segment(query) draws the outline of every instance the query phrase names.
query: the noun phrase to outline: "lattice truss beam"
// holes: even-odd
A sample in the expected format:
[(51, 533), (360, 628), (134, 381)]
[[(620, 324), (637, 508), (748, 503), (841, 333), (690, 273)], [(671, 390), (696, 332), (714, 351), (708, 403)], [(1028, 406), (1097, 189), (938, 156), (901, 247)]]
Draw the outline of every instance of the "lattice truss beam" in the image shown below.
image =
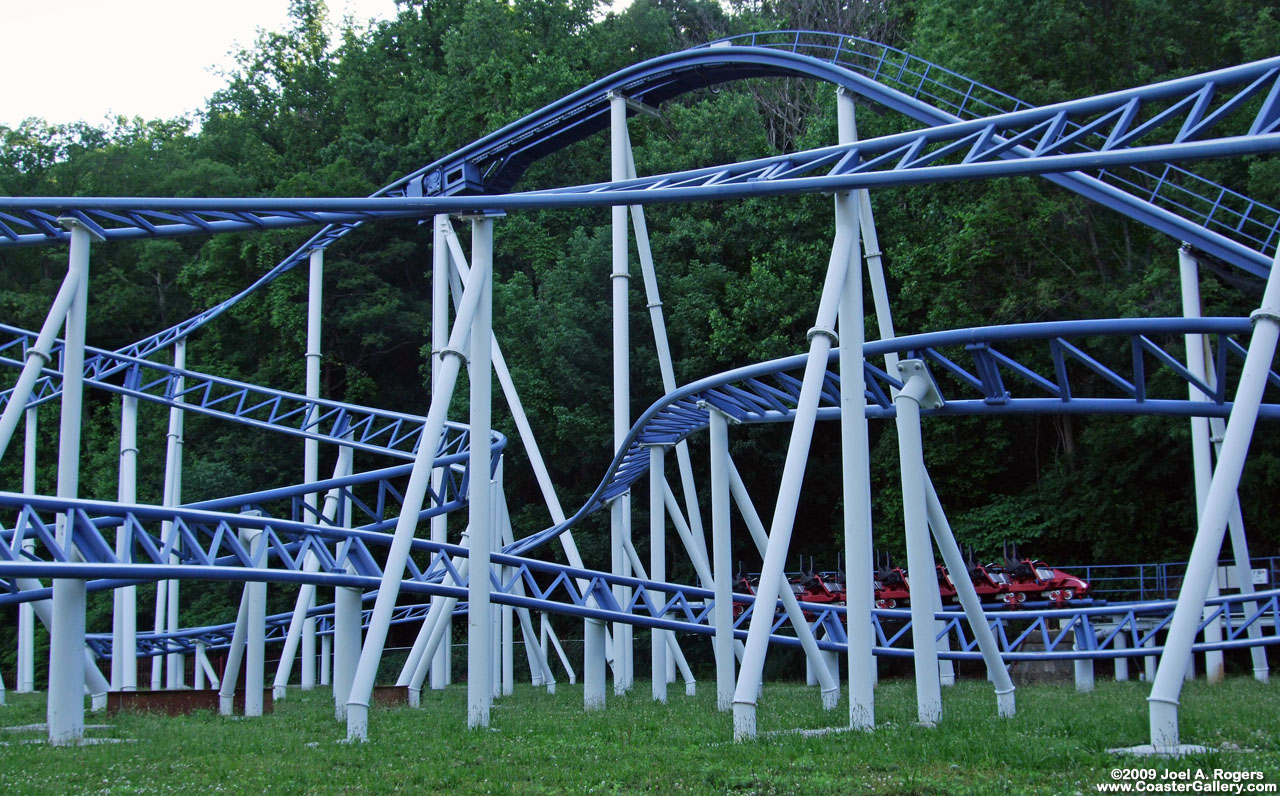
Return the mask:
[[(164, 578), (248, 580), (375, 588), (382, 576), (377, 549), (391, 543), (384, 534), (241, 515), (29, 497), (0, 493), (0, 507), (18, 512), (13, 528), (0, 528), (0, 577), (84, 577), (91, 591)], [(711, 590), (621, 576), (497, 553), (489, 570), (494, 600), (501, 604), (700, 634), (713, 634), (714, 594)], [(1058, 658), (1109, 658), (1160, 654), (1153, 642), (1171, 620), (1172, 601), (1108, 607), (1075, 606), (1056, 610), (993, 610), (985, 616), (1007, 660)], [(1220, 641), (1197, 645), (1197, 651), (1280, 643), (1274, 630), (1280, 617), (1280, 589), (1211, 600), (1201, 627), (1221, 622), (1224, 632)], [(464, 547), (416, 539), (403, 589), (416, 595), (466, 598), (470, 578), (456, 564), (468, 553)], [(141, 634), (138, 653), (146, 655), (191, 651), (199, 641), (214, 649), (230, 644), (231, 624), (166, 634)], [(877, 655), (910, 656), (911, 614), (905, 610), (873, 611)], [(844, 606), (802, 603), (806, 618), (821, 647), (838, 651), (846, 644)], [(936, 638), (950, 642), (942, 657), (955, 660), (978, 660), (977, 641), (960, 613), (942, 612)], [(732, 597), (742, 609), (734, 621), (735, 635), (742, 640), (758, 604), (751, 594)], [(105, 535), (111, 530), (133, 534), (133, 563), (122, 564)], [(796, 646), (800, 640), (786, 633), (789, 620), (780, 610), (772, 621), (771, 642)], [(239, 530), (259, 527), (268, 540), (253, 552), (239, 542)], [(9, 591), (0, 604), (49, 598), (49, 589)], [(421, 621), (427, 605), (401, 607), (396, 621)], [(282, 638), (291, 614), (281, 614), (268, 623), (269, 637)], [(99, 634), (89, 640), (100, 657), (111, 657), (110, 636)], [(55, 513), (66, 516), (71, 545), (58, 542)], [(631, 588), (630, 599), (620, 603), (612, 590), (617, 584)], [(1247, 638), (1254, 625), (1273, 628), (1262, 640)], [(319, 560), (319, 569), (310, 572), (302, 562), (309, 553)], [(171, 524), (168, 538), (161, 538), (161, 523)], [(1038, 646), (1035, 652), (1021, 650), (1024, 643)], [(27, 540), (36, 541), (36, 550), (23, 548)], [(328, 615), (326, 607), (317, 607), (312, 614)]]

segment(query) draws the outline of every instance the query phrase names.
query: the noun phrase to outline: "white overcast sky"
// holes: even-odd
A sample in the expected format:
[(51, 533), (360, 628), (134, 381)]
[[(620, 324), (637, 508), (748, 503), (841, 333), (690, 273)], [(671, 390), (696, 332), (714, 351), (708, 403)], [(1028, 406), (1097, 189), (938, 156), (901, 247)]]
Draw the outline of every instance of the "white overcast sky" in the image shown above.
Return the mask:
[[(100, 125), (111, 115), (168, 118), (199, 109), (222, 82), (212, 67), (231, 65), (230, 51), (254, 44), (258, 29), (279, 30), (285, 26), (289, 0), (21, 0), (0, 0), (0, 72), (6, 79), (0, 94), (0, 123), (13, 127), (31, 115), (55, 124), (81, 120)], [(335, 21), (348, 14), (361, 23), (370, 18), (390, 19), (395, 13), (395, 0), (328, 0), (330, 15)]]

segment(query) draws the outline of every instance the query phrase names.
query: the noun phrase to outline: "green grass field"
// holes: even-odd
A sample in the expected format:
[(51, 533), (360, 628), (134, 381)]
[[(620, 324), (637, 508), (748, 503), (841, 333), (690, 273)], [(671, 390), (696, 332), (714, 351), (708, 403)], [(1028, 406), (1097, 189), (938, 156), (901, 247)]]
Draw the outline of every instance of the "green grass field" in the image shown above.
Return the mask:
[[(87, 715), (87, 723), (111, 726), (88, 731), (87, 737), (126, 739), (122, 742), (54, 749), (41, 742), (41, 731), (0, 731), (0, 794), (325, 793), (534, 794), (586, 793), (723, 794), (1058, 794), (1093, 793), (1117, 765), (1186, 771), (1219, 769), (1262, 772), (1266, 783), (1280, 783), (1280, 686), (1237, 677), (1219, 686), (1189, 683), (1183, 694), (1183, 740), (1221, 750), (1171, 761), (1120, 757), (1105, 750), (1147, 741), (1146, 683), (1099, 682), (1096, 692), (1079, 695), (1069, 683), (1020, 687), (1016, 719), (995, 720), (994, 696), (985, 681), (963, 681), (944, 691), (944, 719), (937, 729), (914, 726), (914, 690), (910, 681), (888, 681), (877, 688), (877, 730), (805, 735), (786, 730), (835, 726), (847, 722), (846, 706), (824, 714), (816, 689), (790, 684), (767, 684), (758, 714), (762, 740), (733, 744), (730, 717), (715, 710), (714, 683), (702, 681), (697, 696), (689, 699), (677, 686), (668, 705), (653, 704), (643, 681), (626, 698), (610, 694), (607, 712), (584, 714), (581, 687), (562, 684), (554, 696), (526, 685), (494, 705), (490, 730), (465, 729), (465, 685), (423, 694), (423, 708), (376, 709), (370, 720), (370, 743), (340, 744), (346, 728), (333, 720), (330, 692), (292, 690), (271, 716), (229, 719), (205, 713), (178, 719), (149, 714)], [(0, 727), (11, 728), (44, 721), (44, 695), (9, 694), (9, 705), (0, 709)]]

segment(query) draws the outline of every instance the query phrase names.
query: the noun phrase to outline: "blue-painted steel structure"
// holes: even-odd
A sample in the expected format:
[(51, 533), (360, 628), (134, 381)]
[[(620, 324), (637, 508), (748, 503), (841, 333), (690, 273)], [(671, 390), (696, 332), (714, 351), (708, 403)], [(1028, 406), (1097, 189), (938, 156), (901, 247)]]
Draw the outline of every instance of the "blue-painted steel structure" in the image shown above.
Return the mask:
[[(185, 338), (255, 291), (368, 220), (496, 210), (628, 205), (836, 191), (927, 182), (1036, 174), (1251, 273), (1266, 278), (1280, 240), (1280, 212), (1176, 166), (1175, 162), (1280, 151), (1280, 57), (1141, 88), (1037, 108), (885, 45), (836, 34), (784, 31), (725, 40), (626, 68), (360, 199), (181, 199), (0, 197), (0, 247), (60, 242), (70, 237), (58, 220), (71, 218), (104, 240), (324, 225), (318, 234), (255, 283), (216, 307), (116, 352), (88, 350), (83, 375), (91, 385), (117, 394), (402, 462), (424, 458), (417, 447), (428, 420), (224, 380), (152, 362), (146, 358)], [(384, 562), (412, 466), (401, 462), (365, 472), (179, 507), (142, 506), (0, 492), (0, 604), (48, 599), (52, 590), (21, 587), (20, 578), (79, 579), (92, 591), (166, 579), (262, 581), (367, 589), (385, 585)], [(891, 418), (906, 378), (876, 363), (886, 355), (927, 363), (945, 399), (926, 416), (1103, 413), (1228, 418), (1252, 326), (1249, 318), (1082, 320), (1078, 321), (936, 332), (869, 343), (862, 366), (868, 418)], [(670, 174), (516, 193), (519, 178), (534, 161), (610, 126), (612, 97), (653, 105), (720, 82), (795, 75), (825, 81), (920, 124), (910, 132), (771, 158)], [(807, 359), (801, 355), (713, 375), (666, 394), (636, 421), (594, 494), (572, 518), (502, 545), (488, 573), (496, 604), (699, 634), (712, 634), (713, 590), (534, 560), (533, 553), (627, 491), (648, 471), (650, 447), (675, 445), (706, 428), (711, 410), (740, 423), (787, 423), (796, 417)], [(1158, 654), (1157, 637), (1171, 620), (1172, 602), (991, 612), (987, 618), (1007, 661), (1041, 658), (1097, 659)], [(1200, 628), (1223, 624), (1225, 635), (1196, 645), (1198, 651), (1277, 644), (1278, 591), (1215, 599)], [(414, 538), (401, 588), (414, 596), (467, 599), (471, 577), (454, 562), (469, 555), (467, 547)], [(417, 521), (466, 508), (471, 438), (465, 425), (449, 425), (431, 462), (437, 474)], [(229, 644), (233, 631), (227, 626), (140, 635), (137, 653), (148, 656)], [(908, 656), (910, 611), (875, 611), (876, 653)], [(823, 649), (845, 648), (845, 609), (806, 605), (810, 628)], [(975, 635), (962, 616), (944, 611), (935, 637), (954, 640), (944, 659), (979, 659)], [(21, 368), (33, 353), (36, 334), (0, 325), (0, 363)], [(63, 386), (58, 340), (27, 403), (57, 399)], [(816, 410), (820, 418), (839, 418), (841, 380), (833, 349)], [(1210, 378), (1182, 363), (1183, 338), (1207, 335), (1216, 368)], [(1271, 369), (1259, 418), (1280, 418), (1280, 375)], [(307, 496), (331, 491), (351, 513), (326, 516)], [(779, 613), (769, 635), (774, 643), (797, 644)], [(88, 636), (88, 644), (103, 659), (120, 655), (103, 636)], [(740, 639), (755, 613), (755, 599), (740, 595), (747, 608), (735, 621)], [(489, 477), (495, 477), (505, 438), (492, 435)], [(403, 606), (391, 621), (421, 621), (424, 608)], [(271, 618), (269, 637), (283, 639), (288, 616)], [(111, 539), (125, 530), (132, 545), (124, 556)], [(266, 540), (254, 548), (240, 538), (246, 529)], [(328, 628), (330, 608), (310, 609)], [(1020, 649), (1027, 640), (1043, 643), (1043, 653)]]

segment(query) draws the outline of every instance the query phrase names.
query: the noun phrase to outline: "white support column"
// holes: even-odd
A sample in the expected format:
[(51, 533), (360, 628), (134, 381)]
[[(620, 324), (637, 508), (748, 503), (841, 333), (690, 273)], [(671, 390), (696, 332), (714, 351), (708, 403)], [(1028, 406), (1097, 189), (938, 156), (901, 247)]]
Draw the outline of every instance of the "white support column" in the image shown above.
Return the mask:
[[(788, 587), (783, 589), (780, 595), (789, 620), (805, 652), (807, 668), (814, 674), (815, 681), (821, 688), (823, 709), (828, 710), (836, 708), (839, 697), (838, 667), (819, 665), (820, 661), (826, 663), (826, 651), (821, 650), (792, 590)], [(727, 460), (731, 490), (740, 513), (758, 551), (763, 558), (766, 554), (768, 546), (767, 533), (744, 482), (731, 457)]]
[[(1191, 417), (1191, 433), (1194, 485), (1198, 520), (1202, 512), (1212, 476), (1212, 460), (1209, 423), (1207, 417)], [(1185, 244), (1178, 252), (1184, 317), (1197, 318), (1202, 316), (1198, 263)], [(1187, 366), (1192, 375), (1208, 383), (1204, 335), (1188, 334), (1185, 338)], [(1210, 651), (1205, 653), (1206, 680), (1211, 683), (1220, 683), (1225, 674), (1223, 651)], [(1206, 624), (1203, 637), (1207, 643), (1220, 642), (1222, 638), (1221, 620)], [(1193, 402), (1204, 402), (1210, 399), (1197, 388), (1189, 384), (1189, 399)], [(1216, 576), (1211, 580), (1207, 597), (1211, 599), (1218, 596), (1218, 585)], [(1213, 609), (1206, 608), (1204, 613), (1209, 614)]]
[[(266, 582), (254, 581), (246, 584), (247, 605), (245, 659), (245, 699), (244, 716), (249, 717), (262, 716), (264, 710), (265, 656)], [(265, 568), (267, 564), (266, 535), (262, 530), (254, 528), (242, 531), (243, 544), (251, 548), (255, 566)]]
[(206, 653), (207, 642), (201, 641), (196, 641), (195, 663), (194, 667), (193, 686), (194, 690), (206, 690), (206, 666), (208, 665)]
[[(416, 706), (418, 696), (429, 669), (434, 668), (438, 650), (448, 642), (452, 627), (452, 616), (458, 601), (457, 597), (447, 597), (439, 603), (430, 607), (419, 634), (397, 681), (397, 685), (408, 686), (411, 706)], [(457, 556), (451, 561), (460, 578), (469, 578), (470, 562), (468, 557)], [(462, 532), (459, 546), (469, 550), (471, 542), (469, 528)], [(450, 573), (446, 572), (444, 583), (451, 586), (461, 585)], [(447, 665), (438, 673), (447, 686), (448, 670)]]
[(320, 650), (319, 683), (322, 687), (331, 685), (333, 633), (331, 632), (320, 637)]
[(335, 718), (340, 721), (348, 718), (349, 700), (361, 647), (362, 597), (360, 588), (346, 587), (336, 587), (335, 592), (335, 614), (334, 618), (332, 683), (335, 706)]
[[(35, 620), (34, 608), (28, 601), (19, 605), (18, 645), (17, 656), (16, 693), (29, 693), (35, 691), (35, 656), (34, 652), (35, 638), (34, 634)], [(26, 410), (26, 422), (24, 442), (24, 461), (23, 494), (36, 495), (36, 461), (38, 417), (38, 409), (33, 407)], [(23, 542), (23, 550), (33, 554), (35, 548), (35, 540), (28, 539)]]
[[(439, 382), (449, 335), (450, 273), (450, 255), (448, 242), (452, 227), (448, 216), (441, 214), (433, 218), (432, 264), (431, 385), (433, 392)], [(429, 664), (430, 686), (433, 690), (442, 690), (448, 685), (448, 665), (451, 655), (451, 634), (446, 633)], [(448, 535), (448, 513), (440, 513), (430, 519), (430, 537), (433, 542), (446, 543)], [(442, 490), (445, 473), (440, 467), (432, 471), (432, 490), (438, 495)], [(433, 609), (446, 599), (440, 596), (433, 596), (430, 601)]]
[[(1193, 459), (1198, 517), (1201, 512), (1211, 479), (1212, 465), (1210, 441), (1220, 446), (1225, 425), (1220, 418), (1191, 418)], [(1238, 495), (1227, 519), (1237, 578), (1242, 593), (1252, 593), (1251, 566)], [(1199, 287), (1199, 262), (1185, 244), (1179, 252), (1184, 317), (1202, 317), (1202, 305)], [(1202, 335), (1186, 335), (1188, 371), (1212, 388), (1216, 386), (1215, 370), (1212, 364), (1206, 338)], [(1265, 646), (1257, 645), (1250, 648), (1255, 678), (1264, 682), (1269, 678)], [(1205, 654), (1207, 678), (1210, 682), (1219, 682), (1224, 671), (1221, 651), (1211, 651)], [(1210, 402), (1210, 397), (1189, 384), (1190, 401)], [(1211, 628), (1206, 628), (1206, 641), (1221, 640), (1220, 623), (1215, 623)], [(1248, 637), (1256, 641), (1261, 638), (1262, 630), (1258, 622), (1248, 628)], [(1256, 603), (1245, 603), (1243, 607), (1247, 615), (1256, 612)], [(1211, 582), (1209, 598), (1217, 596), (1217, 581), (1215, 577)]]
[[(84, 729), (85, 631), (86, 586), (84, 580), (54, 579), (53, 584), (53, 624), (51, 631), (47, 717), (49, 742), (53, 745), (75, 744), (82, 738)], [(63, 380), (59, 437), (57, 496), (64, 499), (76, 499), (78, 492), (84, 361), (88, 295), (90, 230), (77, 220), (59, 219), (71, 233), (68, 270), (76, 274), (74, 298), (67, 309), (62, 362)], [(58, 541), (71, 560), (80, 560), (73, 547), (73, 530), (69, 515), (59, 515), (57, 530)], [(26, 404), (15, 389), (10, 406)]]
[[(839, 206), (852, 200), (847, 193), (836, 194), (836, 232), (815, 324), (809, 333), (810, 347), (769, 536), (769, 546), (764, 559), (757, 596), (766, 605), (772, 604), (787, 586), (783, 575), (821, 393), (825, 378), (828, 355), (836, 339), (834, 328), (852, 249), (856, 242), (856, 231), (839, 222), (850, 215)], [(758, 611), (753, 614), (734, 698), (734, 739), (741, 740), (756, 737), (756, 705), (773, 617), (771, 611)]]
[[(1074, 680), (1077, 692), (1082, 693), (1088, 693), (1093, 691), (1095, 687), (1095, 680), (1094, 661), (1090, 659), (1073, 659)], [(1085, 629), (1078, 623), (1073, 630), (1073, 650), (1085, 650), (1093, 648), (1093, 639), (1088, 637)]]
[(984, 613), (969, 572), (942, 507), (935, 488), (926, 471), (925, 485), (929, 525), (953, 582), (973, 635), (977, 641), (987, 669), (987, 676), (994, 686), (997, 699), (997, 715), (1002, 718), (1015, 716), (1016, 707), (1013, 683), (1001, 656), (997, 642)]
[[(170, 409), (163, 502), (166, 507), (181, 505), (183, 465), (184, 433), (184, 411), (179, 405)], [(157, 610), (156, 628), (157, 632), (177, 633), (179, 626), (180, 580), (169, 580), (163, 590), (165, 605), (164, 611)], [(165, 688), (176, 689), (183, 686), (185, 665), (184, 656), (180, 653), (174, 652), (166, 655), (164, 659), (166, 669)], [(176, 340), (174, 347), (174, 367), (181, 370), (186, 368), (186, 339)], [(184, 378), (178, 377), (173, 386), (175, 399), (179, 404), (186, 403), (182, 394), (185, 384)], [(153, 687), (158, 687), (160, 656), (153, 658)], [(165, 522), (162, 528), (162, 536), (167, 539), (174, 532), (173, 523)], [(175, 564), (180, 560), (175, 552), (170, 559), (170, 563)]]
[[(316, 681), (316, 638), (317, 623), (315, 616), (309, 616), (304, 619), (301, 647), (300, 686), (301, 690), (305, 691), (314, 689)], [(313, 587), (306, 608), (308, 612), (316, 607), (315, 592)]]
[[(622, 447), (630, 427), (629, 282), (628, 208), (624, 205), (612, 206), (612, 271), (611, 275), (613, 360), (613, 420), (615, 452)], [(625, 96), (612, 92), (609, 96), (611, 129), (611, 176), (614, 181), (626, 179), (628, 140)], [(610, 507), (611, 572), (617, 575), (628, 575), (623, 539), (628, 524), (629, 496), (624, 494), (614, 499)], [(630, 625), (618, 621), (613, 627), (615, 665), (614, 680), (615, 694), (625, 694), (631, 685), (626, 679), (626, 662), (630, 655)], [(628, 598), (624, 586), (614, 585), (612, 594), (618, 603), (625, 605)]]
[[(674, 365), (664, 319), (660, 294), (643, 205), (631, 205), (630, 210), (647, 303), (664, 394), (672, 393), (676, 388)], [(708, 557), (688, 443), (686, 439), (675, 443), (677, 466), (684, 495), (689, 524), (703, 557)], [(637, 176), (632, 148), (629, 136), (624, 136), (626, 147), (626, 178), (631, 179)]]
[[(1120, 682), (1129, 681), (1129, 659), (1126, 657), (1116, 657), (1114, 660), (1115, 681)], [(1128, 649), (1128, 638), (1123, 629), (1114, 638), (1113, 644), (1114, 648), (1118, 650)]]
[[(664, 458), (665, 450), (662, 446), (654, 445), (649, 449), (650, 457), (650, 578), (656, 582), (666, 582), (666, 549), (664, 485)], [(667, 638), (671, 632), (661, 628), (654, 628), (651, 633), (651, 694), (654, 701), (662, 703), (667, 702), (667, 680), (666, 676)], [(667, 600), (665, 592), (656, 592), (650, 596), (657, 603), (663, 603)]]
[[(136, 600), (137, 586), (126, 586), (113, 591), (113, 650), (111, 680), (113, 690), (135, 691), (137, 687), (136, 633), (137, 619)], [(122, 399), (118, 493), (119, 503), (128, 505), (137, 503), (136, 478), (138, 453), (137, 442), (137, 398), (126, 394)], [(126, 525), (117, 529), (116, 556), (123, 563), (130, 563), (132, 559), (132, 528)]]
[(605, 709), (606, 703), (605, 623), (601, 620), (589, 619), (584, 624), (584, 659), (583, 664), (584, 678), (584, 710), (591, 711)]
[[(305, 643), (305, 624), (310, 621), (314, 630), (314, 618), (307, 619), (306, 613), (314, 603), (316, 585), (305, 583), (300, 586), (283, 647), (281, 651), (273, 681), (273, 697), (276, 701), (285, 699), (287, 694), (287, 685), (300, 643), (303, 647), (302, 658), (302, 670), (307, 670), (308, 654)], [(303, 558), (303, 572), (317, 572), (319, 568), (319, 559), (309, 550)], [(310, 658), (312, 675), (314, 681), (314, 632), (311, 638)], [(315, 522), (314, 517), (307, 522)]]
[(1236, 495), (1280, 331), (1280, 262), (1279, 255), (1271, 269), (1260, 308), (1253, 313), (1254, 329), (1240, 378), (1221, 450), (1198, 526), (1195, 540), (1149, 700), (1151, 744), (1160, 750), (1179, 746), (1178, 722), (1178, 700), (1185, 663), (1189, 656), (1211, 579), (1216, 578), (1217, 560)]
[(941, 697), (937, 647), (934, 630), (934, 600), (929, 591), (937, 591), (935, 562), (928, 527), (925, 473), (920, 422), (920, 408), (936, 408), (942, 402), (924, 363), (918, 360), (899, 361), (899, 373), (904, 385), (894, 401), (896, 409), (908, 567), (908, 578), (911, 601), (912, 633), (919, 724), (934, 727), (941, 718)]
[(722, 711), (730, 711), (733, 705), (734, 671), (732, 585), (733, 577), (730, 529), (730, 488), (728, 470), (728, 417), (716, 408), (708, 406), (710, 429), (710, 461), (714, 578), (714, 594), (713, 623), (715, 628), (714, 645), (717, 679), (717, 708)]
[(367, 736), (369, 702), (382, 652), (420, 512), (424, 502), (445, 420), (463, 356), (461, 349), (470, 333), (472, 322), (488, 279), (471, 279), (459, 307), (448, 347), (449, 356), (442, 367), (438, 384), (433, 385), (431, 401), (409, 482), (405, 490), (400, 513), (371, 616), (368, 630), (351, 687), (346, 714), (349, 740), (365, 740)]
[(247, 582), (243, 588), (232, 637), (226, 656), (226, 660), (221, 682), (219, 686), (219, 714), (225, 716), (231, 716), (234, 712), (234, 694), (239, 680), (240, 670), (243, 663), (248, 627), (250, 595)]
[(492, 219), (478, 217), (472, 221), (472, 265), (471, 284), (478, 286), (481, 291), (470, 334), (470, 450), (469, 471), (470, 497), (468, 509), (472, 541), (469, 549), (470, 571), (468, 586), (468, 728), (488, 727), (493, 686), (492, 675), (494, 652), (492, 644), (493, 621), (490, 600), (490, 561), (493, 544), (493, 517), (490, 481), (491, 460), (490, 447), (492, 366), (491, 362), (492, 274)]
[[(840, 394), (844, 544), (846, 567), (846, 631), (848, 639), (849, 727), (862, 729), (874, 728), (874, 633), (871, 614), (874, 601), (870, 475), (869, 430), (867, 422), (864, 371), (865, 315), (861, 261), (854, 246), (841, 300), (839, 321), (841, 390)], [(854, 116), (854, 97), (841, 87), (837, 92), (838, 139), (840, 143), (852, 143), (857, 137)], [(849, 210), (855, 217), (844, 222), (857, 227), (859, 206), (851, 202)]]

